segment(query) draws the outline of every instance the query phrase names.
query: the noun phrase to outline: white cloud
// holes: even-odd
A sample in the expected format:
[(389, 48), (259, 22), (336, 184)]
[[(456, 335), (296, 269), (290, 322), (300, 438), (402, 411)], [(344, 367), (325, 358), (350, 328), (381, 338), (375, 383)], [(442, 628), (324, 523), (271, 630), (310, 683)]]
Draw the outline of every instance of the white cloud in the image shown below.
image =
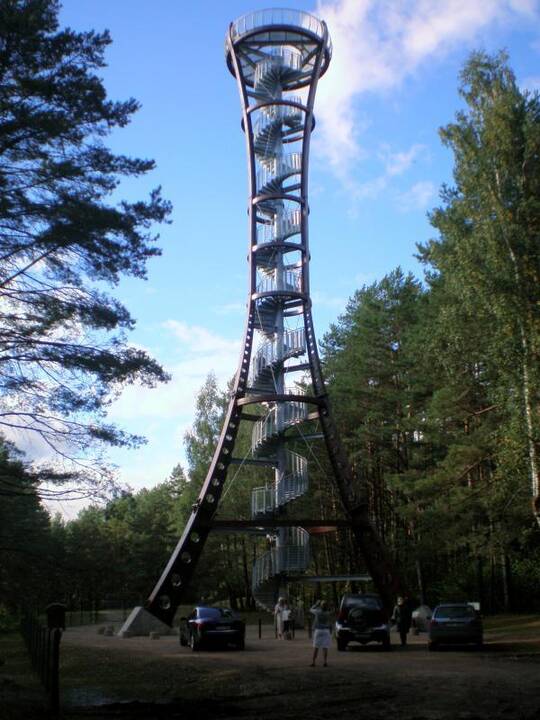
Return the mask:
[[(383, 165), (383, 171), (380, 175), (363, 182), (354, 181), (351, 177), (342, 177), (343, 184), (354, 201), (374, 199), (387, 189), (392, 178), (402, 175), (409, 169), (419, 155), (425, 150), (425, 146), (419, 144), (415, 144), (405, 151), (396, 152), (392, 152), (388, 144), (383, 144), (380, 149), (378, 154), (379, 158)], [(350, 212), (352, 218), (356, 218), (356, 210), (354, 205)]]
[[(33, 464), (37, 467), (42, 464), (54, 465), (60, 460), (59, 456), (54, 452), (50, 444), (37, 432), (31, 429), (24, 429), (24, 418), (20, 420), (14, 419), (15, 424), (20, 423), (19, 427), (2, 426), (2, 434), (5, 439), (13, 444), (23, 455), (23, 460)], [(76, 451), (67, 445), (57, 441), (56, 446), (63, 452), (76, 455)]]
[[(175, 320), (168, 320), (161, 325), (171, 332), (180, 345), (178, 350), (181, 360), (167, 365), (166, 369), (172, 376), (171, 382), (153, 389), (131, 386), (127, 387), (111, 408), (109, 415), (114, 420), (131, 420), (138, 419), (142, 420), (174, 418), (181, 423), (191, 422), (194, 415), (196, 397), (210, 371), (214, 373), (220, 386), (224, 388), (237, 369), (240, 346), (239, 339), (232, 341), (203, 327)], [(143, 426), (139, 432), (146, 432)]]
[[(319, 152), (324, 154), (337, 177), (351, 189), (351, 169), (362, 155), (354, 114), (354, 104), (361, 94), (386, 92), (398, 86), (425, 63), (440, 60), (459, 44), (472, 41), (480, 31), (493, 24), (506, 22), (515, 16), (538, 18), (538, 5), (532, 0), (484, 0), (478, 3), (467, 0), (329, 0), (318, 0), (315, 13), (327, 22), (333, 43), (333, 57), (326, 75), (318, 86), (317, 105), (317, 117), (319, 125)], [(365, 185), (357, 189), (361, 196), (366, 196)]]
[(232, 341), (211, 331), (204, 327), (175, 320), (169, 320), (162, 324), (178, 344), (176, 355), (178, 361), (168, 363), (165, 368), (173, 376), (169, 383), (153, 389), (129, 386), (111, 408), (109, 414), (110, 418), (124, 426), (130, 425), (128, 430), (146, 435), (149, 439), (149, 444), (132, 453), (118, 453), (121, 467), (120, 478), (135, 488), (151, 485), (164, 480), (177, 462), (185, 463), (185, 455), (182, 449), (184, 433), (193, 423), (197, 396), (209, 373), (214, 373), (219, 386), (224, 389), (236, 372), (240, 348), (240, 340)]
[(537, 17), (538, 11), (538, 4), (537, 0), (510, 0), (509, 5), (516, 11), (520, 13), (528, 15), (532, 18)]
[(206, 328), (195, 325), (189, 325), (185, 322), (174, 320), (168, 320), (162, 324), (163, 328), (170, 330), (180, 342), (184, 345), (185, 349), (195, 353), (206, 353), (204, 352), (217, 353), (228, 352), (232, 350), (238, 351), (238, 342), (229, 340), (214, 333)]
[(317, 291), (313, 291), (311, 295), (313, 302), (315, 308), (320, 307), (324, 307), (340, 311), (343, 311), (347, 302), (347, 298), (336, 296), (331, 296), (324, 292)]
[(388, 145), (382, 145), (380, 155), (385, 165), (386, 174), (390, 177), (401, 175), (409, 169), (416, 159), (425, 148), (425, 146), (419, 144), (415, 144), (406, 151), (393, 153)]
[[(113, 460), (120, 467), (117, 474), (119, 480), (137, 489), (165, 480), (177, 461), (186, 462), (182, 447), (184, 433), (191, 426), (195, 413), (196, 398), (209, 373), (213, 371), (220, 387), (224, 388), (236, 372), (240, 348), (239, 339), (232, 341), (201, 326), (188, 324), (177, 320), (168, 320), (161, 326), (170, 332), (177, 343), (176, 362), (167, 363), (165, 368), (173, 376), (169, 383), (152, 388), (130, 385), (126, 387), (120, 396), (109, 408), (108, 419), (133, 433), (145, 435), (150, 439), (148, 444), (136, 450), (115, 449), (110, 452)], [(14, 431), (5, 433), (11, 439), (36, 462), (53, 460), (51, 449), (40, 437), (28, 431)], [(50, 503), (51, 513), (59, 510), (67, 517), (73, 517), (88, 501), (64, 502), (64, 506)]]
[(370, 285), (377, 280), (377, 275), (373, 272), (359, 272), (354, 276), (354, 281), (357, 287), (369, 286)]
[(398, 195), (398, 201), (399, 207), (402, 211), (419, 210), (427, 208), (433, 198), (436, 195), (437, 189), (432, 181), (421, 181), (416, 183), (407, 191)]
[(531, 76), (527, 77), (520, 81), (520, 85), (523, 89), (531, 91), (540, 91), (540, 75), (536, 76)]
[(383, 190), (385, 190), (388, 184), (388, 176), (384, 174), (362, 183), (347, 182), (347, 189), (355, 200), (373, 199), (380, 195)]

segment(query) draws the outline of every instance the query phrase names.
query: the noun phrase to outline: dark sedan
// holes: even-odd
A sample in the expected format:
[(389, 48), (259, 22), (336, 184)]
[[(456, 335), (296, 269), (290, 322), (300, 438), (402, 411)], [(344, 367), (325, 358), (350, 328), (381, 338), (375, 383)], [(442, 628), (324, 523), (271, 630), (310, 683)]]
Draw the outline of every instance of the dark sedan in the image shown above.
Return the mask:
[(224, 646), (231, 645), (243, 650), (245, 645), (245, 623), (234, 611), (228, 608), (222, 608), (203, 606), (196, 606), (187, 618), (181, 618), (180, 631), (180, 645), (185, 646), (190, 646), (193, 651), (213, 645), (220, 645)]
[(483, 642), (483, 629), (481, 617), (472, 605), (465, 603), (455, 603), (451, 604), (441, 604), (434, 609), (429, 629), (428, 649), (435, 650), (440, 644), (459, 644), (474, 643), (477, 647), (481, 647)]

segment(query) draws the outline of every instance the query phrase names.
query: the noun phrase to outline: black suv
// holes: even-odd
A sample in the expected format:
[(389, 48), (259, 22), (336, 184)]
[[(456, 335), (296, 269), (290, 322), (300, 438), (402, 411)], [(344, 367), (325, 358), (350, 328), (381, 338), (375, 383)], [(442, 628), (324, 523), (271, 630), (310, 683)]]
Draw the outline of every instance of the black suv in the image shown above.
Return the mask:
[(354, 641), (364, 644), (372, 641), (381, 643), (384, 649), (390, 650), (390, 631), (387, 615), (380, 597), (375, 594), (365, 593), (367, 594), (347, 594), (342, 597), (336, 625), (336, 632), (337, 648), (340, 652), (345, 650), (349, 642)]

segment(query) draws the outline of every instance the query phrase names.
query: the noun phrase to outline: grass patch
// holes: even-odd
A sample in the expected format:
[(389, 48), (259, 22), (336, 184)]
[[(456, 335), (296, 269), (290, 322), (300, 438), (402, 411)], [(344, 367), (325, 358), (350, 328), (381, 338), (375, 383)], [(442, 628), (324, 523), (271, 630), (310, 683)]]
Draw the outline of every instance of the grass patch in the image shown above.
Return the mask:
[(192, 661), (191, 656), (184, 656), (184, 663), (179, 656), (147, 657), (143, 654), (131, 654), (125, 650), (110, 649), (106, 651), (90, 647), (80, 647), (71, 645), (64, 648), (61, 654), (62, 695), (64, 703), (81, 705), (106, 704), (121, 701), (139, 700), (145, 702), (164, 702), (179, 697), (186, 699), (205, 699), (210, 691), (213, 697), (219, 696), (231, 684), (239, 681), (239, 672), (202, 666)]
[(518, 615), (506, 614), (502, 615), (489, 616), (484, 619), (484, 626), (486, 631), (502, 636), (507, 635), (523, 638), (525, 637), (540, 641), (540, 615)]
[(31, 666), (30, 659), (22, 638), (16, 631), (0, 635), (0, 702), (3, 720), (15, 720), (23, 717), (27, 719), (47, 717), (46, 708), (47, 703), (45, 694), (36, 675)]

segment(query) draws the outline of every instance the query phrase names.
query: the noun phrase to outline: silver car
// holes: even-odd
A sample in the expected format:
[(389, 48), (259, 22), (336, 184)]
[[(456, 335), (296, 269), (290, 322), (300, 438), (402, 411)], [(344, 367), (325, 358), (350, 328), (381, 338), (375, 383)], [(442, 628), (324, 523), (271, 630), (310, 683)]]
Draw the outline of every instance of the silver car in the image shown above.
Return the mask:
[(467, 603), (454, 603), (452, 604), (441, 604), (434, 609), (430, 624), (428, 646), (429, 650), (435, 650), (440, 644), (461, 644), (474, 643), (477, 647), (481, 647), (483, 643), (483, 629), (481, 617), (475, 608)]

